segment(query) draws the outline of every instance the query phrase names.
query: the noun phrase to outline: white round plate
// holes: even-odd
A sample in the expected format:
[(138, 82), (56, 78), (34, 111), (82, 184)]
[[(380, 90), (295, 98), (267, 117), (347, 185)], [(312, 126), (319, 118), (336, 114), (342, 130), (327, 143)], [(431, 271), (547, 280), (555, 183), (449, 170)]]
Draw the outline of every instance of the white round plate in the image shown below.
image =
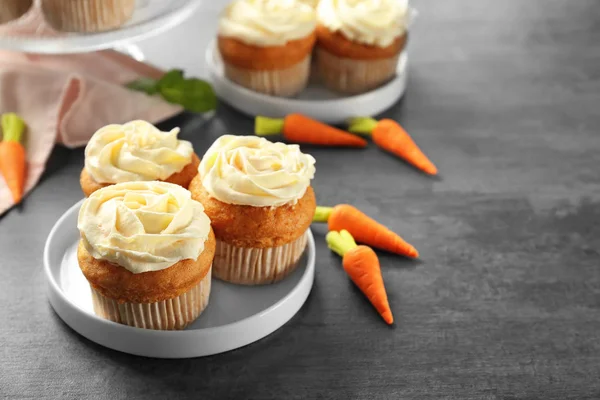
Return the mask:
[(206, 62), (214, 89), (219, 98), (241, 112), (253, 117), (259, 115), (275, 118), (282, 118), (291, 113), (299, 113), (328, 124), (340, 124), (353, 117), (362, 116), (374, 116), (386, 110), (398, 101), (405, 92), (407, 77), (407, 56), (406, 51), (401, 54), (396, 76), (389, 82), (383, 86), (363, 94), (351, 96), (340, 96), (326, 89), (313, 79), (307, 88), (295, 98), (283, 98), (262, 94), (245, 88), (232, 82), (224, 76), (223, 62), (214, 43), (208, 47), (206, 54)]
[(112, 322), (96, 316), (93, 311), (90, 288), (78, 265), (76, 251), (79, 234), (77, 227), (77, 215), (83, 200), (70, 208), (57, 222), (51, 231), (44, 248), (44, 265), (48, 286), (49, 301), (62, 320), (77, 332), (92, 341), (112, 349), (136, 355), (163, 358), (187, 358), (211, 355), (235, 349), (257, 341), (278, 329), (296, 314), (307, 298), (313, 285), (315, 264), (315, 246), (312, 232), (308, 231), (308, 245), (297, 269), (289, 277), (275, 284), (255, 287), (233, 285), (213, 279), (209, 303), (205, 310), (195, 322), (183, 331), (164, 331), (136, 328)]
[[(40, 36), (30, 32), (29, 25), (34, 24), (43, 24), (43, 20), (39, 16), (42, 12), (35, 8), (19, 20), (9, 23), (16, 28), (11, 35), (1, 32), (0, 37), (0, 48), (9, 50), (45, 54), (61, 54), (87, 52), (121, 47), (163, 32), (180, 24), (190, 17), (203, 0), (137, 0), (134, 14), (131, 20), (121, 28), (105, 32), (89, 33), (58, 33), (51, 36)], [(27, 29), (19, 29), (21, 25), (27, 25)]]

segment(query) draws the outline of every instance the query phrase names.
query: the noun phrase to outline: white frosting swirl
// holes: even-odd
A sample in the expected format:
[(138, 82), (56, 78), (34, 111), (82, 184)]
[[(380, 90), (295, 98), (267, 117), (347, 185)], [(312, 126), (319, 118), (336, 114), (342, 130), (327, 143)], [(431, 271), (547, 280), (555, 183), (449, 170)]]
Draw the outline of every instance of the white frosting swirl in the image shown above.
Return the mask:
[(382, 47), (387, 47), (406, 31), (409, 17), (408, 0), (321, 0), (317, 8), (317, 17), (319, 22), (333, 32), (339, 32), (349, 39), (358, 43)]
[(193, 152), (192, 143), (176, 139), (180, 128), (176, 128), (168, 132), (162, 132), (153, 125), (145, 121), (138, 120), (121, 125), (116, 124), (108, 125), (100, 129), (92, 136), (85, 149), (85, 168), (95, 181), (101, 183), (115, 183), (137, 181), (165, 180), (171, 175), (179, 172), (191, 162)]
[(84, 246), (94, 258), (107, 261), (122, 266), (134, 274), (165, 269), (184, 259), (197, 259), (203, 250), (210, 231), (210, 222), (201, 203), (191, 199), (191, 193), (178, 185), (156, 181), (154, 182), (129, 182), (108, 186), (96, 191), (82, 203), (78, 218), (78, 226)]
[(301, 152), (298, 145), (287, 145), (283, 143), (273, 143), (263, 138), (252, 136), (242, 136), (224, 135), (219, 138), (208, 150), (199, 166), (199, 171), (203, 185), (210, 195), (224, 203), (262, 207), (267, 206), (275, 207), (290, 203), (295, 204), (305, 193), (315, 172), (315, 159), (311, 156)]
[(310, 6), (314, 8), (316, 8), (319, 3), (319, 0), (298, 0), (301, 2)]
[(233, 37), (249, 45), (266, 46), (273, 46), (284, 45), (289, 41), (305, 38), (311, 34), (316, 29), (316, 16), (313, 8), (297, 0), (237, 0), (228, 6), (223, 13), (219, 23), (219, 35), (226, 37)]

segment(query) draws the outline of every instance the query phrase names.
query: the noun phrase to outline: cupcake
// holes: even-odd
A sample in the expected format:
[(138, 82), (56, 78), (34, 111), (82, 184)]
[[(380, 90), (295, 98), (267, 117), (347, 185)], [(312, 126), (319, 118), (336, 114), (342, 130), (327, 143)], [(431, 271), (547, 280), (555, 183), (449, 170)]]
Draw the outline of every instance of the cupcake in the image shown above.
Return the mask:
[(126, 182), (103, 188), (95, 192), (82, 203), (78, 218), (78, 228), (81, 234), (77, 255), (80, 268), (91, 286), (95, 314), (112, 321), (141, 328), (167, 330), (182, 329), (197, 318), (208, 303), (211, 285), (211, 267), (215, 250), (215, 238), (210, 226), (210, 221), (199, 202), (192, 200), (190, 192), (177, 185), (163, 182)]
[(69, 32), (96, 32), (112, 30), (120, 27), (130, 20), (135, 10), (135, 0), (42, 0), (42, 9), (46, 20), (55, 30)]
[(33, 1), (31, 0), (0, 0), (0, 24), (2, 24), (15, 20), (19, 18), (29, 11), (32, 5)]
[(200, 160), (194, 152), (190, 142), (177, 139), (179, 127), (167, 132), (161, 131), (151, 124), (145, 121), (137, 120), (122, 125), (114, 124), (103, 127), (92, 136), (85, 149), (85, 165), (80, 176), (80, 183), (83, 191), (86, 196), (103, 187), (117, 183), (137, 181), (149, 181), (158, 180), (177, 184), (187, 189), (191, 181), (196, 174)]
[(374, 89), (388, 81), (395, 75), (399, 56), (405, 46), (407, 38), (408, 8), (407, 0), (321, 0), (317, 8), (318, 25), (317, 29), (316, 64), (317, 72), (325, 86), (335, 91), (346, 94), (357, 94)]
[(315, 42), (315, 34), (316, 20), (313, 8), (296, 0), (237, 0), (226, 8), (219, 21), (218, 38), (218, 48), (224, 63), (224, 71), (227, 78), (240, 85), (255, 91), (271, 95), (288, 97), (297, 94), (305, 88), (309, 79), (312, 50)]
[(217, 240), (217, 246), (213, 268), (214, 276), (222, 280), (238, 284), (251, 285), (268, 284), (281, 280), (294, 270), (305, 248), (307, 241), (307, 231), (310, 225), (316, 208), (315, 195), (310, 183), (315, 174), (314, 157), (300, 152), (299, 146), (270, 142), (266, 139), (253, 136), (238, 136), (226, 135), (219, 138), (209, 149), (199, 167), (199, 172), (190, 185), (191, 197), (202, 203), (209, 218)]

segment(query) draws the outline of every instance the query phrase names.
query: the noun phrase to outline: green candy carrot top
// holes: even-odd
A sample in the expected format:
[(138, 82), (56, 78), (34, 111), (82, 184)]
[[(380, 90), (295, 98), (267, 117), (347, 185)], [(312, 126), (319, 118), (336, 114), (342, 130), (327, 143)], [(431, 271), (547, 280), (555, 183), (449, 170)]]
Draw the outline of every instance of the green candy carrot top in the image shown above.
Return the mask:
[(326, 241), (328, 245), (328, 248), (337, 254), (342, 257), (349, 251), (357, 247), (358, 246), (355, 241), (351, 234), (346, 230), (342, 230), (338, 232), (336, 231), (329, 231), (326, 237)]

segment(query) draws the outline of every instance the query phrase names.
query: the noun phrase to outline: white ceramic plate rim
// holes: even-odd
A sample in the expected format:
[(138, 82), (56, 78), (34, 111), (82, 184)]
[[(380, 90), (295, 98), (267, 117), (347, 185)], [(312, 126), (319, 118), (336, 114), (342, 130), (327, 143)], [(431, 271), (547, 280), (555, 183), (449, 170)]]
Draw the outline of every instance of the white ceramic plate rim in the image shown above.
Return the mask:
[[(85, 199), (82, 199), (67, 210), (56, 222), (50, 232), (45, 245), (43, 258), (45, 274), (51, 290), (55, 292), (61, 299), (94, 323), (106, 325), (118, 331), (126, 331), (145, 336), (166, 337), (175, 335), (182, 336), (190, 336), (209, 335), (219, 330), (239, 327), (249, 323), (253, 319), (260, 318), (270, 313), (301, 291), (307, 280), (315, 277), (310, 273), (311, 265), (314, 270), (315, 256), (315, 247), (314, 238), (309, 228), (308, 233), (307, 256), (307, 267), (305, 272), (297, 284), (287, 295), (271, 306), (259, 313), (232, 323), (216, 327), (176, 331), (168, 331), (154, 330), (138, 328), (112, 322), (85, 311), (75, 304), (67, 297), (54, 278), (51, 270), (50, 255), (50, 244), (55, 241), (54, 237), (56, 236), (65, 219), (69, 218), (76, 208), (79, 208)], [(60, 316), (60, 314), (53, 304), (52, 305)]]

